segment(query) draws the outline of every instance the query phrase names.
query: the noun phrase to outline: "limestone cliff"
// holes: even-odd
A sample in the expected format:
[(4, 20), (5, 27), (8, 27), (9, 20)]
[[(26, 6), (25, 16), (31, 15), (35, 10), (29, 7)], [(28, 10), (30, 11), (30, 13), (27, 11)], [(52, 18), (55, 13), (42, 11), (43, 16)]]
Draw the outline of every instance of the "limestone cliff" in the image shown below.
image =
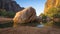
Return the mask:
[(56, 7), (59, 5), (60, 5), (60, 0), (47, 0), (47, 1), (45, 5), (44, 14), (46, 14), (47, 13), (49, 8)]
[(7, 11), (12, 11), (16, 12), (21, 10), (25, 8), (19, 6), (16, 2), (15, 0), (0, 0), (0, 9), (5, 9)]

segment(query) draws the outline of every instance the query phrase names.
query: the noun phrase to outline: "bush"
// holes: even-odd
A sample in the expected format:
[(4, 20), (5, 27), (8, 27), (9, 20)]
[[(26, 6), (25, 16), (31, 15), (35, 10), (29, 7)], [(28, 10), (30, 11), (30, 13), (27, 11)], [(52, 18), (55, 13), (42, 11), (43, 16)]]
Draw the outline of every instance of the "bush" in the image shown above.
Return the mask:
[(53, 25), (60, 27), (60, 22), (54, 22)]
[(8, 13), (4, 10), (0, 10), (0, 16), (6, 16), (7, 14)]
[(55, 14), (54, 16), (53, 14), (53, 18), (60, 18), (60, 14)]
[(56, 27), (60, 27), (60, 22), (54, 22), (53, 21), (46, 23), (45, 26), (49, 26)]
[(46, 15), (51, 18), (53, 18), (53, 14), (54, 15), (58, 13), (57, 8), (53, 7), (49, 9)]
[(12, 18), (15, 16), (15, 12), (11, 11), (6, 13), (8, 14), (5, 16)]
[(0, 10), (0, 16), (7, 17), (13, 18), (15, 14), (15, 12), (11, 11)]
[(45, 14), (41, 13), (40, 15), (42, 18), (42, 23), (44, 23), (44, 24), (48, 22), (46, 20), (47, 16)]

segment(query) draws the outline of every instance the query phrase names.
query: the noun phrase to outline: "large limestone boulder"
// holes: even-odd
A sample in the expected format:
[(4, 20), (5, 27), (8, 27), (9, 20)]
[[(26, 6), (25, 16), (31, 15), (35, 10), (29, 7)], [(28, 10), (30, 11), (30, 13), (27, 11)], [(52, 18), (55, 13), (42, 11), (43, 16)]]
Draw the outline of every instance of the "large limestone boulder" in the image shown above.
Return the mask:
[(14, 25), (18, 23), (28, 23), (35, 20), (36, 18), (36, 13), (34, 8), (30, 7), (26, 8), (24, 10), (17, 12), (13, 20), (14, 21)]

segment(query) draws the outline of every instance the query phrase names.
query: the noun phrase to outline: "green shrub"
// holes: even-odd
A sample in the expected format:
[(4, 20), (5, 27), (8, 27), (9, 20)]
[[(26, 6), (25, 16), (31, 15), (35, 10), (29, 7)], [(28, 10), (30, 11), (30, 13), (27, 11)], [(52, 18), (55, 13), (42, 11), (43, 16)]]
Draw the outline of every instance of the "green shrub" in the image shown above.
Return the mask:
[(41, 13), (40, 15), (42, 18), (42, 23), (44, 23), (44, 24), (48, 22), (46, 20), (47, 16), (45, 14)]
[(60, 18), (60, 14), (55, 14), (54, 16), (53, 14), (53, 18)]
[(60, 27), (60, 22), (54, 22), (53, 21), (46, 23), (45, 26), (51, 26), (56, 27)]
[(15, 12), (11, 11), (6, 13), (8, 14), (5, 16), (12, 18), (15, 16)]
[(53, 22), (53, 25), (60, 27), (60, 22)]
[(0, 16), (7, 17), (13, 18), (15, 16), (15, 12), (11, 11), (0, 10)]
[(0, 16), (6, 16), (7, 14), (8, 13), (4, 10), (0, 10)]

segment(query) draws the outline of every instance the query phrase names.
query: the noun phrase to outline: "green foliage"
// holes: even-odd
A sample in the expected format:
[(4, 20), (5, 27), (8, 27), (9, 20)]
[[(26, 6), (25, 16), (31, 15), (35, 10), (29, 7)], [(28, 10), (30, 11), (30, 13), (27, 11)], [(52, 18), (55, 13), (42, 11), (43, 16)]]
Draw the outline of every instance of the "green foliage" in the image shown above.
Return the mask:
[(39, 15), (43, 18), (41, 19), (46, 19), (48, 17), (42, 13)]
[(0, 16), (7, 17), (13, 18), (15, 14), (15, 12), (11, 11), (0, 10)]
[(15, 15), (16, 14), (12, 11), (9, 12), (8, 11), (6, 16), (13, 18)]
[(6, 16), (7, 14), (8, 13), (4, 10), (0, 10), (0, 16)]
[(54, 15), (53, 14), (53, 18), (60, 18), (60, 14), (59, 13)]
[[(50, 17), (51, 18), (55, 18), (53, 19), (58, 18), (60, 18), (60, 6), (56, 7), (53, 7), (49, 9), (46, 15)], [(57, 27), (60, 26), (60, 22), (56, 22), (54, 21), (50, 23), (48, 23), (48, 25), (57, 26)]]
[(57, 13), (57, 8), (53, 8), (55, 7), (51, 8), (50, 8), (47, 13), (47, 16), (51, 17), (55, 14)]
[(60, 22), (53, 22), (53, 25), (59, 27), (60, 27)]
[(56, 16), (60, 15), (60, 8), (58, 8), (52, 7), (54, 8), (50, 8), (47, 13), (46, 15), (50, 17), (51, 18), (53, 18), (54, 14)]
[(47, 17), (45, 14), (41, 13), (40, 16), (42, 17), (42, 21), (43, 23), (47, 23), (46, 19)]

